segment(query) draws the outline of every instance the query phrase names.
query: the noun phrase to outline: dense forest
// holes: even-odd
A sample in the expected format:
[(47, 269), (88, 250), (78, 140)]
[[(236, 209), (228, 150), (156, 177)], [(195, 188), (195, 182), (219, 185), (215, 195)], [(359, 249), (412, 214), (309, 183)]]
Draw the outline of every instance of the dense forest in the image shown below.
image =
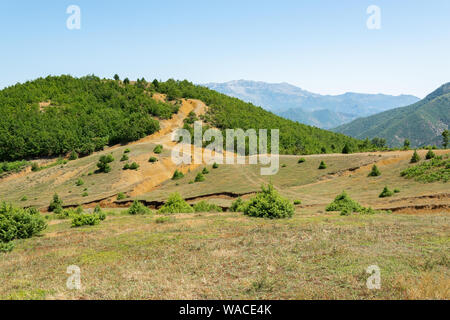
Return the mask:
[(62, 155), (72, 151), (85, 155), (101, 149), (107, 144), (124, 143), (138, 139), (153, 133), (159, 129), (159, 123), (155, 118), (167, 119), (178, 111), (178, 106), (155, 101), (145, 89), (145, 80), (141, 80), (136, 85), (125, 82), (109, 80), (103, 80), (94, 76), (88, 76), (81, 78), (74, 78), (70, 76), (49, 77), (9, 87), (0, 91), (0, 111), (2, 115), (0, 119), (0, 161), (8, 161), (41, 157)]
[(202, 86), (195, 85), (187, 81), (176, 81), (171, 79), (165, 82), (160, 82), (154, 81), (151, 86), (152, 90), (167, 94), (169, 99), (182, 98), (189, 98), (198, 99), (206, 103), (209, 107), (205, 120), (213, 126), (223, 130), (228, 128), (255, 129), (280, 129), (280, 153), (287, 154), (311, 154), (341, 152), (345, 149), (349, 152), (366, 151), (373, 150), (375, 147), (368, 140), (362, 141), (337, 133), (335, 133), (282, 118), (274, 114), (252, 104), (217, 92)]

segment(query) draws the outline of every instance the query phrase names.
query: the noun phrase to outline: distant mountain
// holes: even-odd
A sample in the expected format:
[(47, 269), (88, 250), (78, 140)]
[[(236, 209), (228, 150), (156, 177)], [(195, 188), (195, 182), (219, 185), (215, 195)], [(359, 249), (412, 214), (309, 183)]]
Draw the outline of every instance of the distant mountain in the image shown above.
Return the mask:
[(449, 128), (450, 122), (450, 82), (445, 84), (422, 100), (409, 106), (398, 108), (368, 117), (356, 120), (348, 124), (337, 127), (334, 131), (346, 134), (360, 139), (378, 137), (385, 138), (390, 146), (402, 146), (405, 139), (409, 139), (413, 147), (428, 145), (441, 145), (442, 139), (441, 135), (444, 130)]
[(240, 80), (223, 83), (212, 83), (204, 84), (204, 86), (217, 91), (263, 107), (263, 108), (279, 115), (285, 118), (292, 120), (326, 129), (335, 127), (342, 124), (347, 123), (357, 118), (371, 115), (394, 108), (411, 104), (419, 101), (419, 98), (408, 95), (393, 96), (380, 94), (369, 94), (349, 93), (334, 96), (330, 95), (322, 95), (310, 92), (286, 83), (272, 84), (270, 83)]

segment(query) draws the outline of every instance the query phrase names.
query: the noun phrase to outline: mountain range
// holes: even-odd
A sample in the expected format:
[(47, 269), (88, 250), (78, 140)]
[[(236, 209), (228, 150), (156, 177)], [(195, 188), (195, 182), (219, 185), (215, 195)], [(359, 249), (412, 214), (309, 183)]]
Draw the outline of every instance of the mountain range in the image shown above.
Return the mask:
[(357, 138), (369, 138), (378, 137), (386, 139), (388, 145), (395, 147), (402, 146), (405, 139), (409, 139), (412, 147), (416, 147), (430, 145), (441, 145), (442, 141), (441, 135), (444, 130), (449, 128), (450, 124), (450, 82), (443, 85), (422, 100), (414, 104), (404, 107), (398, 108), (380, 113), (375, 115), (359, 119), (339, 127), (333, 130)]
[(321, 128), (328, 129), (344, 124), (361, 117), (365, 117), (398, 107), (409, 105), (421, 99), (411, 95), (402, 95), (396, 96), (381, 94), (375, 94), (347, 93), (339, 95), (322, 95), (310, 92), (287, 83), (270, 83), (242, 80), (237, 80), (224, 83), (210, 83), (204, 84), (204, 86), (227, 95), (252, 103), (285, 118)]

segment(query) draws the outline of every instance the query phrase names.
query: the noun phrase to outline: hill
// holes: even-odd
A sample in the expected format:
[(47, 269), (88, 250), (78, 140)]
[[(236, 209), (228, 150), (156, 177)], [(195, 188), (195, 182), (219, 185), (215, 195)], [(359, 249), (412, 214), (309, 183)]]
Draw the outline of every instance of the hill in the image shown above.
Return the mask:
[(89, 76), (78, 79), (70, 76), (42, 78), (22, 84), (18, 84), (0, 91), (0, 112), (2, 116), (0, 120), (0, 161), (40, 157), (57, 156), (73, 151), (86, 155), (102, 149), (105, 145), (130, 142), (151, 134), (160, 129), (159, 122), (153, 118), (158, 117), (164, 119), (170, 118), (178, 110), (177, 106), (157, 101), (144, 91), (143, 86), (135, 85), (127, 85), (111, 80), (102, 80), (94, 76)]
[(341, 95), (322, 95), (310, 92), (286, 83), (273, 84), (269, 83), (241, 80), (222, 83), (211, 83), (205, 84), (206, 87), (236, 98), (259, 105), (268, 110), (288, 119), (306, 124), (328, 129), (351, 121), (357, 118), (371, 115), (394, 108), (408, 105), (416, 102), (420, 99), (410, 95), (390, 96), (392, 95), (374, 94), (346, 93)]
[(334, 131), (346, 134), (360, 139), (378, 137), (386, 139), (389, 146), (402, 146), (405, 139), (409, 139), (412, 147), (417, 147), (427, 145), (441, 145), (442, 140), (441, 135), (442, 131), (449, 128), (450, 122), (450, 82), (439, 88), (422, 100), (416, 103), (406, 107), (398, 108), (368, 117), (356, 120), (348, 124), (337, 127)]

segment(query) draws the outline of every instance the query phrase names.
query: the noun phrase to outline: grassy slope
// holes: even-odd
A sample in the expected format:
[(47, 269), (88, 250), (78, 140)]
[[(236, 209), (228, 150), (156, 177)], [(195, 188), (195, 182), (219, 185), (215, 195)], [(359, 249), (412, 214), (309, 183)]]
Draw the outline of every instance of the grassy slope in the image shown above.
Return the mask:
[(336, 128), (335, 131), (343, 133), (360, 139), (378, 137), (385, 138), (390, 146), (402, 146), (405, 138), (410, 140), (412, 146), (435, 145), (440, 145), (442, 141), (440, 133), (450, 125), (450, 84), (446, 84), (428, 96), (423, 100), (410, 106), (394, 109), (369, 117), (358, 119), (348, 124)]

